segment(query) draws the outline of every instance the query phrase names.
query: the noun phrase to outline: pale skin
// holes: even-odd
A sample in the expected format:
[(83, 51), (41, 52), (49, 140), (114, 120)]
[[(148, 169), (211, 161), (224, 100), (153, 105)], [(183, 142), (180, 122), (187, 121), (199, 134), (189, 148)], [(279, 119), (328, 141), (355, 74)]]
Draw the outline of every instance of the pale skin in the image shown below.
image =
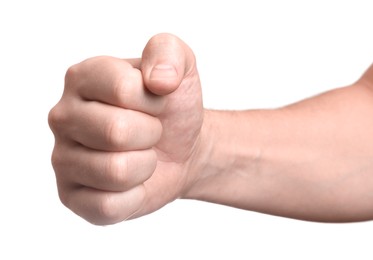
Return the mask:
[(65, 88), (61, 99), (49, 114), (49, 124), (55, 136), (55, 145), (52, 157), (61, 202), (84, 219), (96, 225), (109, 225), (148, 214), (179, 198), (201, 200), (264, 213), (303, 220), (327, 222), (346, 222), (372, 220), (373, 214), (373, 65), (355, 83), (278, 109), (237, 111), (216, 111), (203, 109), (200, 81), (193, 52), (184, 42), (175, 36), (167, 34), (159, 34), (150, 39), (140, 59), (122, 59), (111, 57), (94, 57), (73, 66), (66, 73)]

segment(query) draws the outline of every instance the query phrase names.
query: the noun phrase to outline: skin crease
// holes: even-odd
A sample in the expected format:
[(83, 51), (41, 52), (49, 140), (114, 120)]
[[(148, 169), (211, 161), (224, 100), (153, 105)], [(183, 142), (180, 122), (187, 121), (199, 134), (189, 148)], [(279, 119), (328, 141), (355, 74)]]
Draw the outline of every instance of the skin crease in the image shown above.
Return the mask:
[(97, 225), (107, 225), (148, 214), (179, 198), (201, 200), (285, 217), (324, 222), (344, 222), (369, 220), (373, 218), (373, 139), (371, 134), (373, 130), (373, 66), (353, 85), (333, 90), (288, 106), (272, 110), (216, 111), (203, 109), (201, 86), (193, 52), (181, 39), (169, 34), (160, 34), (151, 38), (145, 47), (141, 58), (124, 60), (112, 57), (97, 57), (86, 60), (69, 68), (66, 74), (64, 92), (61, 99), (49, 112), (49, 124), (55, 136), (55, 145), (52, 156), (59, 194), (63, 204), (88, 221)]

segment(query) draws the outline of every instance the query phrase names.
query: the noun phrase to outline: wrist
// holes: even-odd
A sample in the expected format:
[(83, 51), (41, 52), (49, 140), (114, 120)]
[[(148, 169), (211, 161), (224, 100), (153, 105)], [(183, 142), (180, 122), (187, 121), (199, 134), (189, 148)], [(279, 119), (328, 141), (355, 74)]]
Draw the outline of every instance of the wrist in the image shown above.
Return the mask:
[(255, 112), (247, 111), (223, 111), (205, 110), (204, 115), (204, 121), (196, 147), (195, 152), (191, 158), (189, 172), (191, 177), (186, 189), (181, 198), (202, 200), (216, 203), (232, 205), (232, 201), (237, 199), (234, 194), (238, 185), (243, 185), (259, 171), (260, 163), (261, 140), (254, 133), (255, 119), (256, 117)]

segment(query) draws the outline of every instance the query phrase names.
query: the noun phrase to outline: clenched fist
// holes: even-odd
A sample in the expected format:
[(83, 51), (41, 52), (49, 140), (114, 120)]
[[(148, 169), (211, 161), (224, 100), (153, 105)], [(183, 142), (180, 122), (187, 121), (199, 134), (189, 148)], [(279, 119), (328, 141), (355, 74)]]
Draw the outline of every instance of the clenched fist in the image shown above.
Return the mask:
[(99, 225), (112, 224), (126, 219), (138, 217), (158, 209), (181, 195), (192, 181), (191, 169), (200, 141), (200, 132), (203, 121), (203, 112), (200, 83), (194, 56), (190, 48), (177, 37), (167, 34), (159, 34), (150, 39), (143, 52), (142, 58), (125, 60), (111, 57), (98, 57), (89, 59), (71, 67), (66, 74), (64, 92), (61, 99), (49, 114), (49, 124), (55, 136), (55, 145), (52, 157), (60, 198), (63, 203), (74, 212), (90, 222)]

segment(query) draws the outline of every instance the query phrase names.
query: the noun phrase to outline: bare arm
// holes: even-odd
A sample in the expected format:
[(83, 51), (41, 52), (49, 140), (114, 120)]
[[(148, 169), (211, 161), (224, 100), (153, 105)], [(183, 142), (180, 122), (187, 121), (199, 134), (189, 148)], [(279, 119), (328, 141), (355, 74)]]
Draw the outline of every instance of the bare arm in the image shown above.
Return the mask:
[(50, 110), (49, 123), (55, 136), (55, 145), (52, 156), (52, 163), (55, 171), (58, 190), (62, 202), (75, 213), (94, 224), (107, 225), (148, 214), (179, 198), (197, 199), (265, 213), (316, 221), (357, 221), (373, 219), (373, 67), (354, 85), (332, 91), (276, 110), (237, 111), (236, 112), (203, 110), (199, 77), (193, 52), (184, 42), (172, 35), (161, 34), (151, 38), (145, 47), (141, 58), (126, 60), (110, 57), (91, 58), (71, 67), (66, 75), (64, 92), (59, 102)]
[(288, 217), (316, 221), (337, 222), (371, 220), (373, 216), (373, 65), (355, 85), (336, 89), (315, 97), (275, 110), (239, 111), (241, 112), (206, 111), (204, 125), (201, 136), (203, 141), (201, 147), (200, 160), (195, 169), (199, 176), (184, 197), (213, 202), (250, 210)]

